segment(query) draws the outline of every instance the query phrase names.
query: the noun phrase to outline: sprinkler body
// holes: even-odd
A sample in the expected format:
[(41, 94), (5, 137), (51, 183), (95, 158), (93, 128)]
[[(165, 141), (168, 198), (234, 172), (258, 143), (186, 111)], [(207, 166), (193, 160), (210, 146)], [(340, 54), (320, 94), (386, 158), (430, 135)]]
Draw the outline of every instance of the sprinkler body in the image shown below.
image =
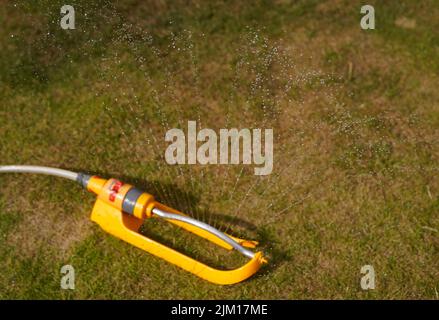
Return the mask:
[[(0, 172), (27, 172), (49, 174), (64, 177), (78, 182), (89, 191), (95, 193), (97, 197), (90, 219), (95, 222), (105, 231), (139, 248), (163, 259), (210, 282), (223, 285), (241, 282), (256, 273), (266, 261), (261, 252), (254, 253), (246, 248), (256, 248), (257, 241), (243, 240), (226, 234), (202, 222), (189, 217), (174, 209), (157, 202), (152, 195), (135, 188), (116, 179), (106, 179), (81, 173), (75, 173), (63, 170), (50, 168), (29, 166), (0, 166)], [(162, 218), (182, 228), (208, 240), (228, 250), (235, 249), (250, 259), (245, 265), (233, 270), (219, 270), (211, 267), (147, 237), (139, 233), (139, 229), (145, 220), (151, 218)]]

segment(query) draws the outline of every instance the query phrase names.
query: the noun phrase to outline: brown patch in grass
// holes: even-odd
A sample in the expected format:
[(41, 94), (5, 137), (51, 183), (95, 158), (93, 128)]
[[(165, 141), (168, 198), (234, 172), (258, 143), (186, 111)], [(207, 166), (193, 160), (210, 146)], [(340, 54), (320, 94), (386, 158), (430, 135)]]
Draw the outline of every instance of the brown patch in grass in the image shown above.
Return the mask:
[[(19, 211), (23, 218), (18, 225), (8, 233), (7, 242), (14, 247), (19, 253), (25, 257), (31, 257), (38, 253), (40, 249), (49, 248), (51, 249), (62, 257), (68, 256), (74, 245), (90, 235), (92, 223), (89, 219), (88, 215), (78, 214), (63, 207), (61, 203), (57, 203), (51, 202), (42, 194), (37, 201), (32, 201), (29, 194), (39, 192), (34, 188), (29, 188), (23, 192), (23, 182), (10, 181), (5, 191), (7, 200), (5, 210), (14, 211)], [(82, 212), (82, 207), (77, 209)], [(13, 194), (8, 190), (14, 190)]]
[(405, 17), (400, 17), (395, 20), (395, 25), (402, 28), (407, 29), (415, 29), (416, 27), (416, 20)]

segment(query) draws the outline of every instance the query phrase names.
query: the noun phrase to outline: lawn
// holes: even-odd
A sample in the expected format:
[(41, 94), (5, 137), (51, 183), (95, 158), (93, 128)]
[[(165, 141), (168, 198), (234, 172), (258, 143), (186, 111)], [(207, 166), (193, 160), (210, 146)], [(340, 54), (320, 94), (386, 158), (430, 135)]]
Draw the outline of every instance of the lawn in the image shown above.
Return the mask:
[[(69, 0), (76, 11), (76, 30), (63, 30), (60, 26), (62, 1), (6, 1), (0, 8), (0, 164), (27, 164), (51, 166), (121, 179), (155, 195), (158, 200), (234, 235), (258, 240), (270, 263), (248, 281), (229, 286), (213, 285), (105, 233), (89, 219), (95, 197), (69, 181), (46, 176), (3, 174), (0, 200), (0, 299), (346, 299), (439, 299), (439, 91), (439, 4), (436, 0), (414, 1), (368, 1), (376, 10), (376, 30), (360, 29), (362, 1), (335, 0), (219, 1), (99, 1)], [(271, 175), (257, 176), (250, 165), (168, 165), (165, 161), (165, 133), (172, 128), (186, 129), (191, 119), (201, 128), (272, 128), (274, 133), (274, 166)], [(243, 264), (245, 259), (159, 221), (145, 221), (142, 232), (206, 263), (227, 268)], [(364, 291), (359, 284), (363, 265), (373, 265), (376, 276), (376, 289)], [(75, 268), (75, 290), (60, 289), (61, 267), (68, 264)]]

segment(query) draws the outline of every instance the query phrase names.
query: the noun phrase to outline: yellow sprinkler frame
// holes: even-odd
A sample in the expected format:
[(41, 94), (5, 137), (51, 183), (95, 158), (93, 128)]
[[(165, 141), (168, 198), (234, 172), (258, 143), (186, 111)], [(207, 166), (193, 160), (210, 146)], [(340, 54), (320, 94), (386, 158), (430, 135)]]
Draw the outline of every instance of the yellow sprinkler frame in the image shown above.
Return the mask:
[[(230, 236), (202, 222), (189, 217), (178, 211), (155, 201), (153, 196), (117, 179), (103, 179), (99, 177), (53, 168), (34, 166), (0, 166), (0, 172), (28, 172), (54, 175), (74, 180), (82, 184), (87, 190), (96, 194), (97, 198), (91, 214), (91, 220), (97, 223), (102, 229), (116, 237), (165, 260), (199, 277), (216, 284), (226, 285), (240, 282), (254, 275), (266, 261), (261, 251), (255, 253), (245, 248), (254, 248), (259, 243)], [(138, 232), (145, 219), (157, 217), (162, 218), (182, 228), (208, 240), (228, 250), (235, 249), (250, 259), (245, 265), (233, 270), (219, 270), (211, 267), (145, 236)]]

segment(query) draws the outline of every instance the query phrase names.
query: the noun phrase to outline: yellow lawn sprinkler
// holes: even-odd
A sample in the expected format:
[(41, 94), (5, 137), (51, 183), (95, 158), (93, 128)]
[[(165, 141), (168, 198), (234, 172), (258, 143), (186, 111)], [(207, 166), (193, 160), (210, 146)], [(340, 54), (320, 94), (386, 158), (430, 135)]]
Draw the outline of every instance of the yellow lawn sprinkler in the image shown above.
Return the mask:
[[(103, 229), (109, 233), (133, 245), (165, 260), (208, 281), (222, 285), (238, 283), (248, 278), (257, 272), (262, 264), (267, 262), (260, 251), (255, 253), (245, 248), (255, 248), (258, 242), (240, 239), (226, 234), (207, 224), (187, 216), (154, 200), (153, 196), (117, 179), (103, 179), (99, 177), (60, 169), (37, 166), (0, 166), (0, 172), (17, 173), (15, 172), (46, 174), (60, 177), (76, 181), (88, 190), (95, 193), (97, 197), (91, 216), (91, 220), (97, 223)], [(234, 270), (218, 270), (193, 259), (158, 242), (146, 237), (138, 232), (145, 219), (159, 217), (229, 250), (235, 249), (251, 260), (244, 265)]]

